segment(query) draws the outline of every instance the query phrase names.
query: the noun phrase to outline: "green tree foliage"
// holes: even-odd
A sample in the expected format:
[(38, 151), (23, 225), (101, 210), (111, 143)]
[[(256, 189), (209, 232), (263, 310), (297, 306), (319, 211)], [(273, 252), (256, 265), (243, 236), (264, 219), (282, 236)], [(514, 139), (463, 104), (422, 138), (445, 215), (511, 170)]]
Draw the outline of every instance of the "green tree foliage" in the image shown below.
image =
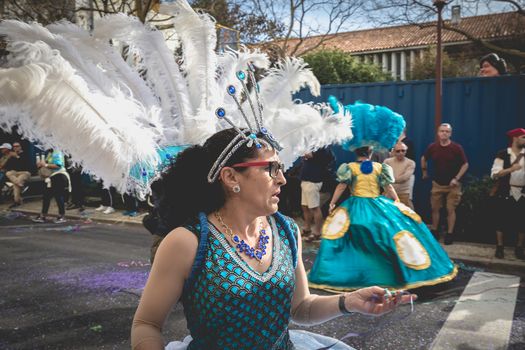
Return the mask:
[(362, 63), (350, 55), (339, 50), (320, 50), (304, 55), (303, 58), (310, 66), (321, 84), (333, 84), (352, 83), (373, 82), (391, 80), (391, 76), (383, 72), (380, 67), (374, 64), (366, 63)]
[[(469, 60), (460, 56), (452, 58), (444, 51), (442, 55), (443, 78), (459, 77), (466, 76), (476, 76), (478, 71), (477, 61)], [(431, 47), (429, 50), (425, 51), (422, 57), (416, 58), (411, 75), (412, 80), (435, 79), (436, 49)]]

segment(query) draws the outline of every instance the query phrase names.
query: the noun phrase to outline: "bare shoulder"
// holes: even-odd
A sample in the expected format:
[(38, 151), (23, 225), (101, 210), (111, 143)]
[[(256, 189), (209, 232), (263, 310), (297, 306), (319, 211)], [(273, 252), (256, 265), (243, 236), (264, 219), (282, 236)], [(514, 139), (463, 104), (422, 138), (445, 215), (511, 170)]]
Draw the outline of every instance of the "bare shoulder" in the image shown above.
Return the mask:
[(198, 241), (197, 237), (194, 233), (187, 229), (183, 227), (178, 227), (173, 230), (164, 238), (163, 243), (168, 242), (165, 244), (170, 244), (183, 245), (187, 247), (194, 245), (197, 247), (198, 245)]
[(183, 227), (178, 227), (170, 232), (163, 240), (159, 246), (158, 250), (155, 257), (155, 263), (170, 269), (174, 267), (181, 273), (186, 276), (188, 276), (196, 256), (198, 245), (198, 238), (194, 233)]

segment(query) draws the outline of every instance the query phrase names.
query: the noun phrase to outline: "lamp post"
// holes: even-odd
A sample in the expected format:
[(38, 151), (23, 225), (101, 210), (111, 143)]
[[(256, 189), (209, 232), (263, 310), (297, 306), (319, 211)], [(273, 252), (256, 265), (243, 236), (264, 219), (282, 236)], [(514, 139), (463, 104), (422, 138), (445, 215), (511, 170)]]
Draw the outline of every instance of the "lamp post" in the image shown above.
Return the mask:
[(439, 127), (442, 122), (442, 34), (441, 36), (442, 28), (442, 10), (446, 4), (446, 0), (433, 0), (433, 5), (436, 7), (438, 15), (437, 30), (437, 45), (435, 75), (435, 130), (437, 136), (437, 131)]

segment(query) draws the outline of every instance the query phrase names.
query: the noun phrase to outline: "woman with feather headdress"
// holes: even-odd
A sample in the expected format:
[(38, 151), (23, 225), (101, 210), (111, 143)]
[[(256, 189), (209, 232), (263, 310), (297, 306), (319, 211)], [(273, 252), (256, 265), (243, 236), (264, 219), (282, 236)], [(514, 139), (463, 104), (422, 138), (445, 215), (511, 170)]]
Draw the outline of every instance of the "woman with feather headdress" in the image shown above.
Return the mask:
[[(290, 92), (297, 89), (292, 77), (298, 74), (312, 83), (303, 65), (294, 66), (294, 61), (288, 59), (277, 69), (272, 71), (258, 84), (254, 79), (255, 67), (252, 63), (222, 72), (232, 72), (224, 80), (223, 86), (233, 104), (220, 104), (213, 110), (217, 118), (231, 126), (212, 135), (201, 145), (195, 145), (179, 153), (175, 162), (156, 185), (160, 187), (158, 212), (164, 228), (175, 228), (164, 238), (157, 251), (151, 272), (134, 319), (132, 331), (132, 346), (137, 349), (164, 348), (161, 331), (164, 320), (176, 301), (182, 302), (190, 334), (186, 339), (169, 343), (166, 349), (315, 349), (329, 346), (335, 349), (350, 349), (347, 345), (334, 339), (303, 331), (288, 331), (289, 320), (306, 325), (319, 323), (351, 311), (378, 315), (392, 310), (397, 302), (406, 304), (412, 296), (407, 295), (384, 299), (385, 290), (373, 287), (340, 296), (323, 297), (310, 294), (302, 261), (300, 232), (293, 220), (277, 212), (280, 188), (286, 182), (282, 173), (297, 155), (296, 151), (314, 143), (320, 146), (324, 143), (315, 133), (324, 133), (310, 122), (317, 120), (308, 116), (311, 107), (292, 104)], [(349, 130), (349, 117), (339, 113), (339, 126)], [(330, 133), (337, 131), (328, 121)], [(332, 119), (327, 113), (324, 122)], [(304, 130), (305, 124), (314, 128)], [(291, 107), (293, 114), (286, 114)], [(291, 155), (285, 149), (294, 150)]]
[[(109, 186), (114, 186), (120, 191), (143, 195), (149, 192), (152, 181), (161, 177), (158, 210), (165, 229), (171, 231), (161, 243), (134, 319), (132, 330), (132, 346), (137, 349), (164, 348), (160, 330), (167, 314), (179, 300), (183, 303), (191, 337), (168, 345), (169, 349), (311, 349), (330, 346), (334, 349), (350, 349), (347, 345), (330, 338), (303, 331), (287, 331), (290, 319), (301, 324), (316, 324), (352, 311), (380, 315), (414, 298), (408, 295), (385, 298), (385, 289), (372, 287), (339, 296), (316, 296), (309, 293), (301, 253), (301, 238), (295, 222), (277, 212), (279, 188), (285, 183), (282, 172), (301, 154), (351, 137), (350, 118), (342, 112), (334, 115), (329, 108), (297, 103), (291, 95), (306, 84), (318, 95), (320, 85), (301, 60), (289, 58), (272, 68), (260, 82), (255, 82), (255, 68), (269, 68), (265, 55), (242, 50), (219, 56), (214, 52), (216, 41), (213, 21), (208, 16), (195, 13), (185, 0), (168, 1), (163, 7), (173, 15), (174, 27), (183, 49), (182, 66), (175, 63), (159, 32), (145, 27), (135, 19), (121, 15), (109, 16), (100, 21), (91, 35), (63, 21), (46, 27), (12, 21), (0, 22), (0, 33), (8, 38), (8, 69), (0, 69), (0, 113), (3, 129), (16, 124), (25, 137), (62, 150)], [(133, 70), (125, 63), (110, 42), (128, 45), (130, 53), (139, 57)]]
[[(320, 249), (308, 277), (310, 287), (338, 292), (352, 290), (373, 285), (399, 289), (405, 289), (447, 282), (457, 275), (457, 268), (430, 232), (417, 213), (400, 202), (392, 185), (394, 181), (393, 170), (389, 165), (370, 161), (373, 149), (390, 150), (397, 141), (405, 126), (404, 118), (387, 107), (358, 103), (343, 107), (351, 111), (353, 120), (353, 138), (342, 145), (344, 149), (354, 151), (357, 157), (355, 162), (342, 164), (337, 171), (338, 184), (330, 202), (330, 215), (323, 225)], [(351, 196), (336, 208), (336, 204), (347, 187), (351, 189)], [(343, 109), (332, 95), (329, 100), (334, 110)], [(385, 196), (380, 194), (383, 188)]]

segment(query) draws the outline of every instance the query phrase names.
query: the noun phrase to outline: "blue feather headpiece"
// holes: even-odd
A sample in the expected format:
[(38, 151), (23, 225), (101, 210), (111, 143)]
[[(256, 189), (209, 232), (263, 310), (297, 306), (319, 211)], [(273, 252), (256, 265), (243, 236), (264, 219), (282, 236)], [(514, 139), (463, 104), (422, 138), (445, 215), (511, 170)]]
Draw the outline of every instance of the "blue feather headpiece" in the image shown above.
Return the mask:
[[(366, 146), (372, 146), (376, 150), (389, 150), (393, 148), (403, 131), (406, 125), (403, 116), (383, 106), (367, 104), (366, 103), (356, 102), (357, 103), (344, 106), (345, 111), (351, 112), (352, 118), (352, 128), (353, 138), (341, 144), (344, 149), (352, 151), (358, 148)], [(335, 112), (339, 111), (340, 105), (335, 96), (330, 96), (328, 100), (330, 105)]]

